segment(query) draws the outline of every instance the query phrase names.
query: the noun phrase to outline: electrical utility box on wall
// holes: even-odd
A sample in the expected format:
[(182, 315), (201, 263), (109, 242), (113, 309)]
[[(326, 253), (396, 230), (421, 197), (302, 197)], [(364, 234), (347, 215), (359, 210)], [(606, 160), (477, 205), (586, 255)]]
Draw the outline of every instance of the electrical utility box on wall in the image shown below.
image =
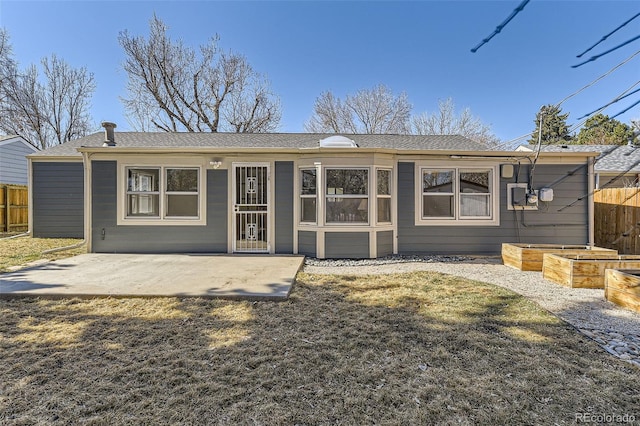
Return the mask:
[(533, 195), (528, 193), (528, 183), (511, 183), (507, 185), (507, 210), (538, 210), (538, 191), (533, 191)]

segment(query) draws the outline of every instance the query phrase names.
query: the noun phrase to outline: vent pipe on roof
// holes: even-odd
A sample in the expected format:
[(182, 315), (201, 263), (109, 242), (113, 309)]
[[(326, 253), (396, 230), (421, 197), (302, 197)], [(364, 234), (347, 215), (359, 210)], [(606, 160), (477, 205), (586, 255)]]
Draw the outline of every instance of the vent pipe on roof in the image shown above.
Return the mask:
[(107, 122), (102, 122), (101, 124), (102, 126), (105, 130), (105, 140), (103, 144), (103, 146), (107, 146), (112, 147), (116, 146), (115, 137), (115, 133), (114, 129), (117, 127), (115, 123)]

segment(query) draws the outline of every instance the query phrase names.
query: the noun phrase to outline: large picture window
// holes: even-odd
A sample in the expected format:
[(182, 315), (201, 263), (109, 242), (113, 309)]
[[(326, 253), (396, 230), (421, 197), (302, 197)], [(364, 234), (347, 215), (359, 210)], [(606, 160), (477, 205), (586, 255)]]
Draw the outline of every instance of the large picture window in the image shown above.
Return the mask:
[(493, 173), (493, 169), (457, 168), (421, 168), (421, 219), (425, 221), (449, 220), (453, 222), (466, 221), (493, 220), (495, 215)]
[(326, 223), (356, 223), (365, 224), (369, 222), (369, 199), (368, 195), (369, 169), (332, 169), (326, 169), (325, 198), (326, 196)]
[(200, 215), (200, 168), (156, 167), (143, 167), (127, 167), (125, 172), (127, 177), (126, 190), (126, 218), (187, 219), (198, 219)]

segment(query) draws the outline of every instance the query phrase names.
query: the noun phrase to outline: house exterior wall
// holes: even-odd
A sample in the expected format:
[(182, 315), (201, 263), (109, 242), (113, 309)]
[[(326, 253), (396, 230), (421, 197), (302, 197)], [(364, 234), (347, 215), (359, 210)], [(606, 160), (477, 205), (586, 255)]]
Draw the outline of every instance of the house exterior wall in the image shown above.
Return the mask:
[(377, 233), (376, 237), (377, 251), (377, 256), (380, 257), (387, 256), (393, 254), (393, 231), (381, 231)]
[[(589, 244), (590, 179), (586, 156), (541, 158), (534, 171), (534, 188), (553, 187), (555, 197), (551, 203), (541, 203), (537, 211), (508, 210), (507, 184), (525, 183), (529, 176), (529, 162), (523, 158), (516, 177), (505, 179), (500, 176), (501, 164), (516, 164), (509, 155), (497, 157), (478, 155), (476, 159), (460, 155), (376, 153), (365, 155), (355, 152), (322, 154), (314, 153), (260, 153), (243, 156), (214, 154), (223, 161), (214, 166), (209, 152), (178, 152), (167, 155), (105, 151), (90, 154), (87, 169), (91, 173), (85, 177), (82, 162), (62, 159), (32, 160), (34, 236), (82, 236), (86, 225), (93, 252), (169, 253), (174, 252), (232, 252), (234, 245), (234, 164), (266, 164), (270, 170), (269, 201), (269, 252), (283, 254), (295, 253), (324, 258), (365, 258), (399, 254), (499, 254), (503, 242)], [(127, 168), (145, 166), (199, 168), (199, 215), (180, 220), (173, 217), (128, 217), (126, 213)], [(437, 170), (486, 171), (491, 183), (491, 217), (470, 218), (456, 216), (455, 220), (421, 217), (421, 171)], [(367, 223), (328, 221), (326, 206), (333, 193), (328, 189), (327, 169), (368, 169), (367, 198), (369, 214)], [(317, 222), (301, 223), (301, 170), (317, 169)], [(389, 191), (379, 192), (377, 170), (387, 170), (390, 177)], [(389, 198), (391, 215), (380, 215), (380, 194)], [(85, 178), (91, 198), (83, 205)], [(83, 208), (90, 215), (85, 226)], [(378, 217), (391, 217), (381, 223)]]
[[(415, 187), (415, 164), (411, 162), (400, 162), (398, 166), (398, 254), (481, 254), (494, 255), (500, 253), (502, 242), (523, 242), (535, 244), (589, 244), (589, 196), (589, 178), (586, 166), (576, 170), (579, 165), (539, 164), (535, 167), (534, 184), (535, 189), (550, 186), (554, 191), (554, 200), (548, 203), (540, 203), (538, 211), (507, 210), (507, 183), (515, 183), (515, 178), (499, 180), (500, 202), (499, 210), (500, 222), (499, 226), (416, 226), (415, 221), (414, 209), (420, 208), (415, 196), (419, 194)], [(522, 165), (519, 179), (522, 183), (528, 175), (529, 167)], [(576, 202), (579, 197), (585, 197), (580, 201)], [(575, 202), (572, 207), (565, 207)], [(567, 174), (575, 170), (572, 175)]]
[(117, 225), (117, 161), (92, 161), (92, 198), (91, 209), (92, 217), (91, 232), (93, 252), (104, 253), (126, 252), (131, 253), (189, 253), (204, 252), (209, 253), (227, 253), (227, 221), (228, 213), (227, 180), (227, 170), (207, 170), (206, 217), (206, 226), (175, 226)]
[(0, 183), (7, 184), (24, 185), (28, 185), (28, 162), (25, 156), (33, 153), (35, 151), (27, 146), (20, 140), (15, 142), (0, 144)]
[(369, 240), (369, 232), (325, 232), (325, 258), (351, 258), (355, 259), (368, 258), (370, 257)]
[(82, 162), (32, 162), (32, 184), (31, 188), (32, 220), (32, 231), (34, 237), (45, 238), (84, 238), (84, 171)]
[(289, 254), (293, 253), (293, 242), (294, 238), (293, 229), (293, 221), (294, 201), (293, 197), (294, 179), (294, 161), (275, 161), (275, 204), (274, 208), (275, 220), (275, 253), (282, 253)]
[(317, 257), (317, 233), (314, 231), (298, 231), (298, 254), (301, 254), (312, 257)]

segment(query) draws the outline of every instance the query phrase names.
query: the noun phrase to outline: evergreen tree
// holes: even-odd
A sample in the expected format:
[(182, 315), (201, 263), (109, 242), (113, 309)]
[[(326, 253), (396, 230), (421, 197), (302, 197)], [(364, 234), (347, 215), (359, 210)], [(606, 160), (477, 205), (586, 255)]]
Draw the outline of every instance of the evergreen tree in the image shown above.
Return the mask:
[(597, 144), (608, 145), (622, 145), (626, 144), (634, 138), (634, 132), (631, 126), (610, 118), (606, 115), (602, 114), (597, 114), (587, 120), (577, 136), (574, 143), (584, 145), (593, 145)]
[[(571, 139), (568, 126), (566, 121), (569, 115), (568, 113), (564, 114), (561, 113), (561, 108), (553, 105), (546, 105), (541, 107), (540, 111), (536, 114), (535, 129), (532, 133), (529, 143), (534, 145), (538, 143), (539, 137), (542, 144), (563, 144), (570, 143)], [(540, 134), (541, 125), (542, 123), (542, 130)]]

